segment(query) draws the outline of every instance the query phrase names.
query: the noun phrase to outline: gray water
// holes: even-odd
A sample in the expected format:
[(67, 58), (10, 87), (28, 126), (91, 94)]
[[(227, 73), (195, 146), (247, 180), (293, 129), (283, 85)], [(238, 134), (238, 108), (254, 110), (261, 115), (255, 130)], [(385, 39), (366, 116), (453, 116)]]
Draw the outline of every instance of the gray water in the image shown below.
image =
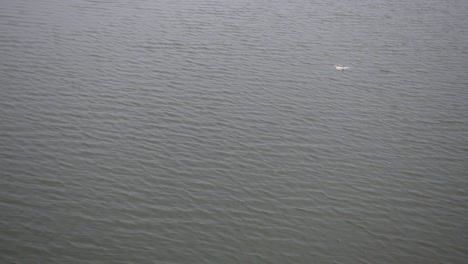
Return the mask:
[[(0, 263), (434, 263), (468, 263), (468, 223), (468, 2), (464, 0), (355, 1), (257, 0), (114, 1), (1, 0), (0, 7)], [(333, 67), (337, 62), (351, 67), (342, 73)]]

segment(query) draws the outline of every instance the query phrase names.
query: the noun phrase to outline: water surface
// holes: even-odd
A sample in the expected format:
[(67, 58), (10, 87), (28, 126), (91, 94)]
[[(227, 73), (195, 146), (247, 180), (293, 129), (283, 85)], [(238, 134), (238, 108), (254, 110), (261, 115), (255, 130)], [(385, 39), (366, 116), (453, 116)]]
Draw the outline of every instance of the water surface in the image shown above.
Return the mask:
[[(465, 68), (468, 60), (468, 2), (459, 0), (392, 1), (218, 0), (170, 1), (2, 0), (0, 12), (0, 179), (0, 261), (9, 263), (465, 263), (468, 256), (468, 181), (467, 174), (468, 126), (468, 79)], [(348, 72), (335, 71), (336, 62), (352, 67)]]

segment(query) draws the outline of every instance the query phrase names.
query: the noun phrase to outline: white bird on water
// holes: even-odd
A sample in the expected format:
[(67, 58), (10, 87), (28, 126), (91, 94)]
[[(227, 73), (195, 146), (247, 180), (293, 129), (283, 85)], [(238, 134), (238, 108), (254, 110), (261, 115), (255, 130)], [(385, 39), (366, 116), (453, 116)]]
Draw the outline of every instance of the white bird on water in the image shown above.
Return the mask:
[(344, 66), (340, 64), (335, 64), (335, 66), (336, 70), (343, 71), (349, 69), (349, 68), (348, 66)]

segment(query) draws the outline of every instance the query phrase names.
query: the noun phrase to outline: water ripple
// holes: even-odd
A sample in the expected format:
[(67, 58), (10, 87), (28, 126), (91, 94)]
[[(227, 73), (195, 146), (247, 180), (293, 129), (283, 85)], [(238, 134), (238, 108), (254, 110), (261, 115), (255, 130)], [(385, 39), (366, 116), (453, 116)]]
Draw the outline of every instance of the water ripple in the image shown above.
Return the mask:
[[(414, 1), (405, 3), (382, 1), (329, 2), (283, 1), (134, 1), (44, 0), (33, 2), (6, 0), (0, 11), (0, 162), (1, 171), (0, 222), (3, 227), (0, 243), (2, 263), (81, 263), (85, 262), (232, 263), (464, 263), (467, 257), (466, 208), (468, 201), (466, 173), (468, 80), (462, 70), (467, 59), (468, 5), (461, 1)], [(348, 72), (335, 71), (335, 62), (352, 66)]]

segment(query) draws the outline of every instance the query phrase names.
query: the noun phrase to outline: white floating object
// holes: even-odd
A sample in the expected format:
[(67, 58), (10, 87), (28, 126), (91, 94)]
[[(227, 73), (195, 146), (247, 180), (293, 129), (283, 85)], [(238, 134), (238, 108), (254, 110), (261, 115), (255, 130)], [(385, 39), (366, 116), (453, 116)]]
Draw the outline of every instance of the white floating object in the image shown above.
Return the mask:
[(350, 68), (348, 66), (344, 66), (340, 64), (335, 64), (336, 71), (337, 70), (343, 71), (348, 69)]

